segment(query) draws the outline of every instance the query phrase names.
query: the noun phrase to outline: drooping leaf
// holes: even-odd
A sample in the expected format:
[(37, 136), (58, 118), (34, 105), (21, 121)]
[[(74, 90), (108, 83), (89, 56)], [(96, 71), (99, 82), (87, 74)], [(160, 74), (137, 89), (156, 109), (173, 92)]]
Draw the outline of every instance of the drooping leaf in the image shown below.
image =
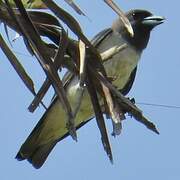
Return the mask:
[(73, 0), (63, 0), (70, 5), (79, 15), (83, 15), (86, 16), (84, 13), (76, 3), (75, 4)]
[(34, 84), (32, 80), (23, 67), (17, 58), (8, 46), (1, 35), (0, 33), (0, 47), (4, 53), (7, 57), (9, 61), (14, 68), (17, 73), (22, 80), (26, 86), (32, 93), (33, 94), (35, 95)]
[(86, 56), (85, 58), (86, 54), (86, 48), (84, 43), (80, 40), (79, 41), (79, 50), (80, 54), (79, 52), (80, 56), (80, 70), (79, 74), (80, 78), (80, 86), (81, 86), (83, 87), (85, 82), (86, 74), (85, 70), (86, 72), (86, 63), (87, 65), (86, 60)]
[(88, 91), (90, 96), (94, 111), (96, 119), (97, 124), (101, 134), (101, 138), (104, 149), (108, 156), (111, 162), (113, 163), (113, 157), (110, 144), (106, 129), (105, 122), (104, 123), (103, 111), (102, 113), (101, 109), (98, 99), (96, 90), (95, 86), (92, 81), (90, 76), (88, 75), (86, 75), (90, 77), (87, 77), (87, 85)]
[(122, 21), (124, 24), (124, 25), (131, 36), (133, 37), (134, 34), (133, 29), (129, 21), (122, 10), (115, 4), (113, 0), (103, 0), (119, 15), (119, 17)]
[[(62, 35), (60, 40), (58, 41), (60, 42), (59, 45), (57, 52), (55, 53), (54, 60), (53, 60), (56, 71), (62, 66), (64, 58), (65, 53), (68, 43), (67, 36), (65, 32), (66, 31), (62, 31)], [(44, 96), (48, 90), (51, 84), (50, 80), (47, 77), (45, 81), (43, 84), (34, 100), (33, 100), (31, 104), (28, 108), (30, 112), (34, 112), (34, 111), (37, 107)]]
[(141, 110), (127, 98), (122, 95), (112, 84), (99, 73), (98, 74), (95, 70), (96, 78), (97, 78), (104, 83), (105, 86), (109, 88), (109, 89), (117, 99), (117, 102), (124, 111), (124, 115), (126, 113), (128, 113), (135, 118), (135, 119), (143, 124), (149, 129), (157, 134), (159, 134), (159, 133), (155, 125), (151, 122), (145, 117), (144, 116)]
[(68, 100), (61, 81), (50, 57), (48, 56), (46, 47), (43, 43), (37, 30), (33, 24), (26, 11), (21, 1), (22, 0), (14, 0), (16, 5), (18, 9), (21, 14), (22, 18), (24, 18), (25, 22), (24, 24), (20, 24), (24, 32), (25, 38), (29, 41), (32, 46), (34, 50), (35, 55), (36, 55), (38, 60), (47, 76), (51, 81), (52, 85), (60, 100), (63, 105), (63, 107), (68, 116), (67, 127), (72, 137), (72, 138), (76, 140), (76, 133), (73, 120), (73, 114)]

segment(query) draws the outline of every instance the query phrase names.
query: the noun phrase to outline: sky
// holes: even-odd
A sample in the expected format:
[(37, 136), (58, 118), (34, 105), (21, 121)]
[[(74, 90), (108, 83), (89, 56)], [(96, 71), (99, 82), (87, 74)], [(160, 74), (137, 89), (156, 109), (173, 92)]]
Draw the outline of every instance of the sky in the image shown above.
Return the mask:
[[(180, 150), (179, 136), (180, 120), (179, 118), (180, 108), (169, 108), (143, 105), (140, 103), (150, 103), (180, 106), (180, 89), (179, 80), (180, 74), (179, 33), (180, 29), (179, 12), (179, 1), (152, 0), (150, 1), (141, 0), (127, 1), (119, 1), (115, 1), (125, 11), (136, 8), (147, 9), (155, 14), (166, 17), (166, 22), (153, 30), (148, 46), (144, 52), (139, 64), (135, 82), (131, 91), (127, 96), (134, 97), (139, 106), (143, 111), (144, 115), (156, 124), (160, 132), (160, 136), (155, 134), (129, 116), (123, 123), (123, 130), (121, 135), (115, 138), (110, 136), (111, 145), (114, 157), (114, 165), (110, 163), (104, 151), (101, 143), (100, 136), (95, 120), (93, 120), (78, 131), (78, 142), (76, 143), (69, 137), (57, 144), (42, 168), (38, 170), (34, 169), (27, 161), (19, 162), (14, 158), (20, 147), (42, 115), (45, 110), (40, 106), (35, 113), (31, 114), (27, 109), (33, 97), (21, 81), (2, 52), (0, 50), (0, 82), (1, 86), (0, 101), (0, 140), (1, 144), (0, 157), (0, 179), (4, 180), (17, 179), (21, 180), (58, 179), (64, 179), (68, 180), (75, 179), (82, 180), (101, 179), (105, 180), (114, 179), (133, 180), (131, 179), (145, 180), (159, 179), (168, 180), (180, 180), (180, 158), (179, 154)], [(59, 4), (71, 13), (81, 24), (83, 31), (90, 40), (97, 33), (107, 27), (111, 26), (112, 21), (118, 16), (102, 1), (93, 0), (89, 1), (78, 0), (76, 1), (86, 13), (88, 17), (79, 16), (61, 0)], [(45, 77), (34, 59), (29, 56), (25, 49), (21, 40), (17, 40), (13, 45), (13, 50), (22, 53), (17, 55), (35, 82), (36, 90), (40, 87)], [(109, 136), (112, 131), (111, 123), (107, 122)], [(50, 100), (52, 91), (45, 98), (46, 103)]]

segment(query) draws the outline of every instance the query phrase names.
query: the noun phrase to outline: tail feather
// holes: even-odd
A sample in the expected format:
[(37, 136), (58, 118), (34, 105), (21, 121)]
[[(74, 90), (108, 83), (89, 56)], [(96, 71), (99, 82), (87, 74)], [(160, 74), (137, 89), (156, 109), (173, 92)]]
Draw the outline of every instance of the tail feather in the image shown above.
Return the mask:
[[(60, 137), (59, 139), (55, 139), (54, 141), (50, 141), (45, 144), (41, 144), (41, 143), (42, 142), (37, 140), (39, 136), (43, 126), (41, 125), (43, 124), (41, 120), (34, 129), (21, 147), (15, 158), (19, 161), (26, 160), (27, 160), (37, 169), (41, 168), (41, 167), (44, 163), (52, 150), (57, 143), (58, 142), (69, 136), (69, 133), (67, 132)], [(83, 126), (92, 119), (92, 118), (79, 124), (76, 128), (77, 130)]]
[(24, 153), (20, 150), (16, 156), (16, 159), (20, 161), (27, 159), (36, 169), (38, 169), (43, 165), (47, 158), (50, 153), (55, 145), (56, 145), (57, 142), (50, 142), (50, 143), (43, 145), (40, 146), (35, 148), (34, 149), (30, 154), (22, 154)]

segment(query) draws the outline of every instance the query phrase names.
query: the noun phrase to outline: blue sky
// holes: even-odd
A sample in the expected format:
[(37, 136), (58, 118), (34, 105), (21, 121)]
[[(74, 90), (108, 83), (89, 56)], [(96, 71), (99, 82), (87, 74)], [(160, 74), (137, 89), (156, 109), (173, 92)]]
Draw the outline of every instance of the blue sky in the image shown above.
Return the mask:
[[(0, 64), (0, 82), (1, 86), (0, 101), (1, 106), (0, 111), (0, 122), (1, 120), (0, 133), (1, 150), (0, 157), (1, 162), (0, 169), (1, 169), (0, 178), (4, 180), (15, 179), (37, 180), (42, 179), (77, 179), (81, 180), (100, 179), (108, 180), (109, 178), (116, 179), (130, 180), (134, 179), (143, 180), (161, 179), (166, 180), (180, 180), (180, 155), (179, 132), (180, 122), (179, 117), (180, 109), (172, 109), (140, 105), (139, 106), (147, 117), (156, 124), (160, 132), (159, 136), (149, 131), (145, 127), (129, 117), (124, 121), (122, 134), (116, 138), (110, 137), (114, 158), (114, 165), (111, 165), (105, 153), (101, 144), (100, 135), (95, 121), (94, 120), (78, 131), (78, 143), (74, 142), (71, 138), (67, 138), (56, 146), (43, 167), (39, 170), (34, 169), (28, 162), (18, 162), (14, 158), (20, 146), (24, 141), (40, 118), (44, 111), (42, 107), (38, 108), (34, 114), (29, 113), (27, 108), (33, 97), (23, 84), (1, 51), (0, 52), (1, 59)], [(133, 8), (141, 8), (149, 10), (158, 15), (166, 16), (166, 22), (153, 30), (150, 41), (147, 48), (144, 52), (139, 65), (135, 82), (129, 96), (135, 98), (137, 102), (163, 104), (180, 106), (180, 90), (179, 79), (180, 75), (179, 66), (180, 68), (179, 41), (180, 21), (178, 20), (179, 14), (179, 4), (177, 0), (172, 3), (172, 1), (156, 0), (147, 1), (143, 0), (136, 0), (132, 1), (115, 1), (126, 11)], [(78, 0), (77, 3), (79, 3), (90, 19), (77, 15), (62, 1), (58, 1), (80, 21), (84, 32), (90, 39), (99, 31), (111, 25), (112, 21), (116, 18), (116, 14), (109, 9), (102, 0), (100, 1), (95, 0), (89, 1)], [(44, 78), (42, 71), (31, 57), (23, 55), (18, 55), (36, 83), (36, 88), (39, 88)], [(27, 54), (21, 40), (17, 40), (13, 45), (15, 51)], [(109, 134), (112, 132), (111, 123), (107, 122)], [(47, 103), (51, 96), (50, 92), (44, 101)]]

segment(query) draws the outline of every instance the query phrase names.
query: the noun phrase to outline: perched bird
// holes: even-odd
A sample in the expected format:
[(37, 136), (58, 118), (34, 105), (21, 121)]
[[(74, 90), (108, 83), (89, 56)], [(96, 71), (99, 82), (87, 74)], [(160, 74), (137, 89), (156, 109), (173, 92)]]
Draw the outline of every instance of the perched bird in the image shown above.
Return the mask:
[[(143, 50), (145, 49), (148, 43), (150, 35), (151, 30), (156, 26), (164, 22), (164, 18), (160, 16), (154, 16), (151, 12), (144, 10), (131, 10), (125, 14), (130, 22), (132, 26), (134, 33), (133, 38), (126, 30), (120, 19), (117, 19), (112, 25), (112, 27), (104, 30), (95, 36), (95, 37), (92, 41), (92, 43), (97, 49), (101, 54), (115, 47), (119, 47), (126, 43), (127, 47), (110, 58), (103, 63), (108, 76), (111, 77), (115, 77), (113, 84), (125, 95), (129, 92), (132, 86), (136, 73), (137, 65)], [(51, 104), (29, 136), (21, 147), (16, 157), (19, 160), (23, 160), (27, 159), (35, 168), (40, 168), (43, 164), (51, 151), (56, 144), (58, 142), (67, 136), (68, 136), (68, 131), (66, 127), (67, 117), (58, 98), (55, 98)], [(90, 100), (87, 90), (85, 90), (83, 96), (81, 105), (75, 119), (75, 124), (77, 129), (94, 117), (93, 109)], [(79, 82), (79, 77), (73, 77), (69, 82), (66, 88), (67, 96), (74, 111), (76, 100), (76, 92)]]

